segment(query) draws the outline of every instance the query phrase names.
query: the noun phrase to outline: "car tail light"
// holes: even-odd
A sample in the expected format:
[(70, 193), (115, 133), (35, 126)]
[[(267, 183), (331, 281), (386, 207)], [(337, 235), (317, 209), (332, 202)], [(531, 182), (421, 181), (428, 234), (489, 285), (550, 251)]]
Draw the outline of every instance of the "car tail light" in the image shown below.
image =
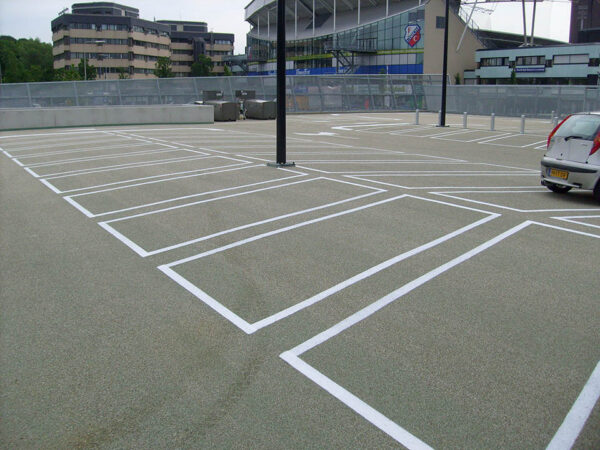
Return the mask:
[(590, 152), (589, 156), (590, 156), (597, 152), (600, 148), (600, 131), (599, 131), (593, 141), (593, 145)]
[(549, 148), (551, 140), (554, 135), (565, 121), (571, 117), (571, 115), (569, 115), (559, 123), (552, 131), (549, 135), (547, 141), (547, 148)]

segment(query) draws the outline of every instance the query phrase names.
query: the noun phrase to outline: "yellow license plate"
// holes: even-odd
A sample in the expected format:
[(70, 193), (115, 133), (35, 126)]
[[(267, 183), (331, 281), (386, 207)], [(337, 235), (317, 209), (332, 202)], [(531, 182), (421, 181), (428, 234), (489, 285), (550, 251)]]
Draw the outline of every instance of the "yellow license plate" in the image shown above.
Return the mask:
[(550, 171), (549, 175), (552, 177), (564, 179), (566, 180), (568, 177), (569, 172), (567, 171), (551, 168)]

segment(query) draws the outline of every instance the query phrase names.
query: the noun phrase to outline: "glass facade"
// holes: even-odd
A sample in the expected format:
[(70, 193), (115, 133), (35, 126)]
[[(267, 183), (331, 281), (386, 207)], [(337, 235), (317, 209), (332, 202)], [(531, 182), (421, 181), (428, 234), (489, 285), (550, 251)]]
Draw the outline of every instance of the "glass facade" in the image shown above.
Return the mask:
[[(312, 38), (286, 41), (286, 60), (294, 62), (290, 73), (298, 69), (305, 70), (310, 69), (312, 74), (336, 72), (340, 66), (345, 67), (349, 58), (353, 57), (355, 73), (423, 73), (424, 25), (424, 16), (425, 6), (423, 6), (351, 29)], [(272, 66), (276, 58), (276, 41), (256, 37), (251, 33), (247, 35), (248, 55), (251, 71), (262, 74), (269, 73), (276, 69)]]

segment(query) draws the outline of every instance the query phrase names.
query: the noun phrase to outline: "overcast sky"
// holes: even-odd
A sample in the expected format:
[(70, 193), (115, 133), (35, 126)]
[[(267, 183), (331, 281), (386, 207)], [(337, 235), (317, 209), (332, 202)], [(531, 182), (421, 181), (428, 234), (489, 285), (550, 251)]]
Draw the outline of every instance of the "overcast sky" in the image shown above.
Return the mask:
[[(180, 20), (203, 21), (208, 23), (209, 30), (235, 34), (235, 53), (243, 53), (249, 25), (244, 19), (244, 8), (251, 0), (124, 0), (116, 2), (139, 8), (141, 18), (147, 20)], [(50, 21), (58, 16), (59, 11), (77, 2), (62, 0), (0, 0), (0, 35), (8, 35), (18, 38), (38, 38), (44, 42), (51, 42)], [(535, 31), (536, 36), (545, 37), (568, 41), (570, 12), (570, 0), (547, 0), (537, 4)], [(496, 8), (492, 15), (479, 13), (473, 17), (480, 28), (517, 33), (522, 33), (523, 29), (521, 6), (520, 2), (488, 4), (488, 9)], [(532, 3), (527, 3), (528, 34), (531, 29)]]

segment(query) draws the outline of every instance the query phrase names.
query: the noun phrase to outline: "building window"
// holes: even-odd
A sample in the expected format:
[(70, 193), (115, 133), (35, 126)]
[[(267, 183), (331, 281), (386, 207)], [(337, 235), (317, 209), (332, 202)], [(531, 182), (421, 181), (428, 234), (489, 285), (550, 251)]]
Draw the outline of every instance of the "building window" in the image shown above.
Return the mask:
[(439, 29), (444, 29), (445, 27), (445, 17), (443, 16), (436, 16), (436, 28)]
[(555, 55), (553, 59), (553, 64), (588, 64), (589, 60), (589, 54), (572, 54), (570, 55)]
[(506, 57), (499, 57), (495, 58), (482, 58), (480, 62), (480, 67), (495, 67), (508, 66), (508, 58)]
[(543, 56), (520, 56), (516, 58), (516, 65), (519, 66), (543, 65), (545, 65), (545, 57)]

